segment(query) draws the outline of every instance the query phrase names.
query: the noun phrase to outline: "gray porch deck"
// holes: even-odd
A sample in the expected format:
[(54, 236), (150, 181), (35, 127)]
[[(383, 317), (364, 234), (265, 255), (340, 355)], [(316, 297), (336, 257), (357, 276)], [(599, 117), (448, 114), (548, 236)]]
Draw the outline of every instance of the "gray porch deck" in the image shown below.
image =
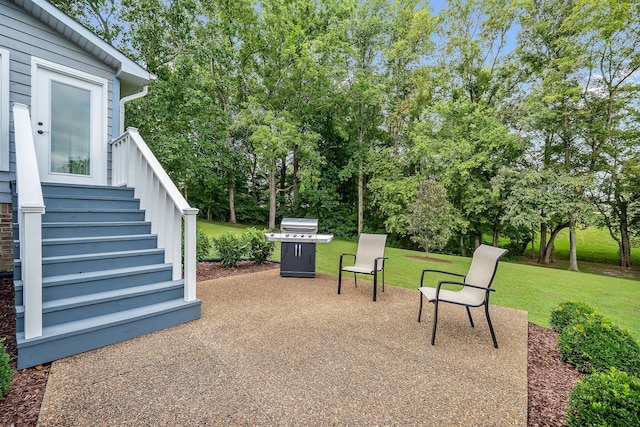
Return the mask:
[(265, 272), (198, 283), (198, 297), (202, 299), (202, 319), (158, 332), (54, 362), (39, 418), (39, 426), (98, 425), (102, 426), (147, 425), (318, 425), (527, 426), (527, 312), (492, 305), (491, 312), (500, 349), (494, 349), (482, 309), (472, 310), (477, 327), (470, 329), (464, 308), (443, 304), (435, 347), (430, 345), (433, 305), (426, 304), (422, 323), (417, 323), (418, 291), (388, 286), (375, 303), (371, 301), (371, 284), (360, 281), (357, 289), (348, 278), (337, 296), (337, 277), (320, 273), (313, 279), (281, 278), (277, 269)]

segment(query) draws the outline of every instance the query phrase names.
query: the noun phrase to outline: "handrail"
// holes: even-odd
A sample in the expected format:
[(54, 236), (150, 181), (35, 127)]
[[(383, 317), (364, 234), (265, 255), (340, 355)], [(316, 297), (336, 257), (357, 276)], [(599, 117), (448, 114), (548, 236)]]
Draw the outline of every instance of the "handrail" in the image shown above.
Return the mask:
[(42, 336), (42, 216), (45, 212), (45, 208), (37, 165), (37, 161), (30, 116), (28, 108), (25, 104), (14, 103), (13, 110), (16, 159), (16, 173), (18, 213), (20, 244), (21, 271), (23, 288), (24, 322), (25, 339)]
[(112, 186), (128, 186), (133, 188), (147, 219), (151, 222), (153, 232), (158, 235), (158, 246), (165, 249), (165, 261), (173, 264), (173, 279), (177, 280), (182, 277), (182, 218), (184, 222), (184, 261), (185, 301), (194, 301), (196, 297), (196, 217), (199, 209), (191, 208), (136, 129), (130, 127), (124, 134), (112, 141)]

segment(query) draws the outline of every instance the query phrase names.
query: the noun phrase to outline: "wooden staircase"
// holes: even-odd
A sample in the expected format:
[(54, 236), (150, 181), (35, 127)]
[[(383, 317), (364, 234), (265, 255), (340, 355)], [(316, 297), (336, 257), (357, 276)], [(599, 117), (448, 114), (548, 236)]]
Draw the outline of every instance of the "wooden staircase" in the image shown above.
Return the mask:
[(132, 189), (124, 187), (84, 186), (61, 184), (43, 184), (42, 189), (46, 210), (42, 218), (42, 336), (25, 340), (22, 275), (17, 214), (14, 209), (14, 250), (15, 266), (14, 275), (17, 343), (18, 347), (18, 369), (33, 366), (121, 341), (200, 318), (201, 300), (186, 302), (184, 298), (184, 280), (172, 280), (173, 265), (165, 262), (164, 249), (158, 248), (157, 237), (151, 233), (151, 224), (147, 222)]

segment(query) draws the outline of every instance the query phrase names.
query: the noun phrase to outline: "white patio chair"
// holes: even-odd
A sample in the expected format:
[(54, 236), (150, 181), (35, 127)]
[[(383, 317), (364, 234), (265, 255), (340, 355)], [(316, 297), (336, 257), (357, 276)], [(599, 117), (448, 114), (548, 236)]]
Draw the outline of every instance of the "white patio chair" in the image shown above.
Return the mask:
[[(499, 348), (489, 314), (489, 296), (491, 291), (496, 291), (490, 287), (497, 271), (498, 261), (509, 251), (499, 248), (485, 245), (481, 245), (475, 250), (472, 260), (471, 265), (466, 275), (459, 274), (438, 270), (423, 270), (419, 289), (420, 293), (420, 306), (418, 319), (420, 323), (423, 304), (423, 296), (435, 306), (431, 344), (435, 345), (435, 340), (438, 316), (438, 307), (440, 302), (450, 303), (465, 306), (471, 326), (475, 327), (473, 321), (469, 307), (479, 307), (484, 305), (487, 320), (495, 348)], [(446, 274), (463, 278), (463, 281), (456, 281), (442, 280), (438, 282), (437, 287), (424, 287), (425, 273)], [(442, 289), (442, 285), (458, 285), (462, 287), (458, 291)]]
[[(373, 275), (373, 301), (376, 301), (378, 277), (378, 272), (382, 273), (382, 290), (384, 293), (384, 266), (386, 258), (384, 256), (387, 235), (381, 234), (363, 234), (360, 235), (356, 254), (350, 254), (346, 253), (340, 255), (338, 290), (339, 295), (341, 292), (342, 272), (345, 271), (354, 273), (354, 283), (357, 288), (357, 281), (356, 274), (364, 274)], [(343, 266), (343, 257), (348, 256), (354, 257), (354, 265), (348, 266)]]

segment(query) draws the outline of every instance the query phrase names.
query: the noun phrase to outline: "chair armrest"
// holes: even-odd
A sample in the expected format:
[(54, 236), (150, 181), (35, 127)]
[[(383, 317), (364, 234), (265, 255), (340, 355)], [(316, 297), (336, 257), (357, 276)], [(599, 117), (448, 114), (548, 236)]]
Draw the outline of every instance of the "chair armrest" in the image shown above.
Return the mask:
[(486, 292), (491, 291), (495, 292), (495, 289), (474, 285), (462, 282), (450, 281), (444, 280), (438, 282), (436, 295), (438, 294), (441, 287), (443, 284), (460, 285), (458, 286), (468, 287), (485, 290)]
[(378, 257), (374, 259), (374, 272), (378, 270), (378, 264), (379, 260), (382, 260), (381, 270), (385, 269), (384, 268), (385, 260), (389, 259), (387, 258), (389, 257)]
[(426, 273), (434, 273), (445, 274), (458, 277), (462, 277), (462, 278), (466, 277), (465, 275), (446, 271), (431, 269), (426, 269), (422, 271), (422, 272), (420, 284), (420, 287), (423, 287), (424, 279)]
[(339, 264), (339, 270), (342, 270), (343, 261), (343, 257), (346, 256), (352, 256), (355, 261), (355, 259), (356, 255), (354, 254), (348, 253), (344, 253), (340, 255)]

